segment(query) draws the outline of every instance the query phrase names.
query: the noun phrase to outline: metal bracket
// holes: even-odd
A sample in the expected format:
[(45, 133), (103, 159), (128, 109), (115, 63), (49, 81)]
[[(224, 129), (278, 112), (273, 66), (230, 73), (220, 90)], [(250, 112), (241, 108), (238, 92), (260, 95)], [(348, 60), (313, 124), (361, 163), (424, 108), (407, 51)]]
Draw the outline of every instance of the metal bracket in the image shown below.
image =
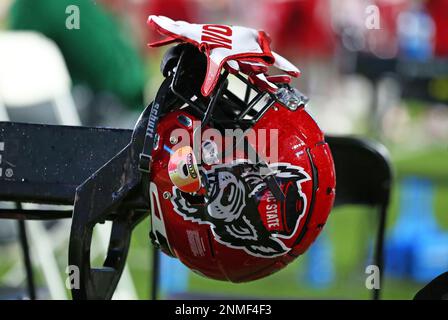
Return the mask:
[[(69, 264), (78, 266), (80, 271), (80, 288), (72, 290), (73, 299), (111, 299), (120, 278), (127, 256), (132, 230), (149, 212), (149, 205), (141, 191), (141, 173), (138, 169), (139, 155), (142, 149), (148, 116), (148, 108), (142, 115), (134, 130), (42, 125), (6, 122), (0, 123), (0, 142), (2, 142), (2, 166), (13, 166), (14, 175), (0, 175), (0, 200), (49, 204), (74, 205), (73, 214), (68, 210), (50, 210), (0, 209), (0, 219), (41, 220), (68, 218), (72, 217), (69, 251)], [(107, 220), (112, 221), (112, 230), (106, 258), (102, 268), (92, 268), (90, 261), (90, 248), (94, 226)]]

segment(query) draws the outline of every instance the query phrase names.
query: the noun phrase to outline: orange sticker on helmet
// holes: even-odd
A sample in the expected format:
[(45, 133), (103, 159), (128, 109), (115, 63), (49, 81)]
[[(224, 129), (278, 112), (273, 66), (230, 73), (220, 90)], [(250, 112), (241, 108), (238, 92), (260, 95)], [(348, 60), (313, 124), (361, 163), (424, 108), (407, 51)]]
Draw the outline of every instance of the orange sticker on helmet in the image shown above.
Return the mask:
[(173, 153), (171, 154), (170, 159), (168, 165), (168, 170), (169, 176), (173, 184), (181, 190), (181, 191), (189, 193), (195, 192), (199, 190), (201, 185), (201, 182), (196, 159), (193, 150), (190, 146), (185, 146), (178, 149)]

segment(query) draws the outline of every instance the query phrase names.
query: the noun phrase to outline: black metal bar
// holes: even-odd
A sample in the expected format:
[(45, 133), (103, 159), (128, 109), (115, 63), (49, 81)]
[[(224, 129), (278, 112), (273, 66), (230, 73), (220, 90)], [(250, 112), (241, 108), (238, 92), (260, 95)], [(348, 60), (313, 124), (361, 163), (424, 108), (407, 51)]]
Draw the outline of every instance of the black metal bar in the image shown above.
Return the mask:
[(387, 207), (388, 205), (386, 201), (380, 206), (379, 213), (380, 217), (379, 218), (379, 222), (377, 238), (375, 257), (375, 264), (378, 268), (380, 272), (380, 285), (379, 289), (373, 289), (373, 300), (379, 300), (381, 297), (381, 288), (384, 284), (384, 280), (383, 278), (385, 274), (384, 265), (384, 259), (383, 255), (384, 249), (384, 242), (386, 225), (387, 217)]
[(180, 77), (182, 72), (181, 70), (186, 53), (187, 54), (185, 50), (181, 55), (178, 62), (177, 63), (177, 68), (175, 73), (170, 87), (172, 92), (180, 99), (198, 112), (201, 113), (205, 112), (204, 111), (202, 107), (191, 100), (191, 97), (185, 97), (178, 89), (184, 85), (184, 84), (180, 83)]
[(245, 103), (235, 94), (228, 89), (225, 89), (224, 92), (224, 96), (226, 97), (233, 102), (233, 103), (238, 104), (241, 109), (245, 108), (247, 105), (247, 103)]
[(152, 277), (151, 296), (151, 300), (157, 300), (158, 298), (159, 283), (160, 269), (160, 254), (159, 250), (155, 247), (153, 247), (152, 264)]
[(267, 111), (275, 102), (276, 101), (275, 99), (271, 99), (271, 101), (263, 107), (264, 108), (260, 111), (258, 113), (254, 120), (254, 123), (258, 121)]
[(202, 119), (201, 125), (201, 129), (205, 127), (209, 122), (211, 118), (217, 102), (224, 88), (228, 75), (228, 71), (225, 71), (221, 76), (219, 84), (216, 92), (209, 103), (209, 104)]
[(234, 75), (234, 76), (241, 80), (243, 82), (253, 90), (257, 92), (258, 94), (261, 90), (260, 89), (251, 83), (243, 76), (239, 73), (235, 74)]
[(250, 98), (251, 88), (248, 86), (246, 86), (245, 96), (244, 99), (244, 103), (246, 104), (248, 103)]
[(60, 204), (73, 205), (76, 188), (128, 144), (132, 134), (131, 130), (100, 128), (62, 126), (6, 122), (0, 122), (0, 142), (4, 142), (4, 151), (2, 151), (2, 165), (4, 174), (0, 178), (0, 201), (28, 202), (48, 204)]
[(202, 108), (193, 101), (190, 99), (185, 98), (184, 96), (177, 91), (175, 86), (173, 84), (172, 89), (172, 91), (176, 96), (195, 110), (196, 112), (203, 113), (204, 111)]
[[(129, 144), (95, 172), (76, 189), (69, 246), (69, 265), (77, 265), (80, 270), (80, 288), (72, 288), (72, 297), (77, 300), (92, 299), (111, 299), (120, 279), (124, 267), (130, 244), (131, 236), (134, 227), (146, 217), (149, 212), (147, 202), (145, 210), (136, 210), (125, 204), (127, 199), (140, 199), (145, 193), (142, 189), (142, 173), (139, 169), (139, 156), (143, 149), (145, 134), (148, 127), (148, 120), (152, 110), (151, 105), (145, 109), (135, 127)], [(102, 267), (93, 268), (90, 259), (90, 250), (94, 226), (99, 223), (109, 219), (113, 220), (107, 255)], [(171, 79), (167, 79), (163, 82), (162, 87), (165, 93)], [(163, 106), (167, 97), (157, 97), (157, 103)], [(142, 200), (138, 200), (134, 203), (142, 203)]]
[[(19, 219), (18, 224), (19, 234), (23, 257), (25, 267), (27, 284), (29, 297), (32, 301), (36, 299), (36, 293), (34, 277), (32, 265), (29, 248), (29, 244), (27, 236), (25, 221)], [(21, 209), (21, 204), (17, 202), (18, 209)]]
[(242, 120), (253, 108), (263, 97), (266, 94), (262, 92), (259, 92), (249, 104), (245, 110), (241, 112), (241, 113), (238, 118), (238, 121)]
[(0, 219), (25, 220), (48, 220), (63, 219), (67, 219), (72, 217), (72, 210), (41, 210), (9, 209), (0, 209)]

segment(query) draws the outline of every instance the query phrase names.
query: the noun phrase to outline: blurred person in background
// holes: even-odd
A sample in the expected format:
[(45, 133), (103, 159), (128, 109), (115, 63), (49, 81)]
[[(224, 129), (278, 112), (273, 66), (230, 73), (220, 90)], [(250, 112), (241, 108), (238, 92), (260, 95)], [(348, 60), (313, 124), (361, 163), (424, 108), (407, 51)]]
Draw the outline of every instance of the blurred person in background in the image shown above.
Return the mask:
[(149, 15), (161, 15), (169, 17), (174, 20), (180, 20), (187, 21), (191, 23), (200, 23), (198, 13), (199, 15), (198, 1), (190, 0), (144, 0), (144, 9), (146, 20)]
[(410, 9), (413, 3), (409, 0), (376, 0), (371, 3), (378, 7), (380, 15), (380, 29), (367, 29), (368, 33), (367, 40), (368, 50), (380, 58), (393, 58), (397, 56), (399, 52), (398, 25), (398, 18), (402, 12)]
[(299, 67), (303, 76), (297, 80), (297, 87), (310, 97), (310, 104), (313, 115), (317, 118), (322, 128), (326, 131), (332, 133), (353, 133), (356, 122), (347, 117), (353, 113), (341, 111), (351, 107), (358, 108), (361, 98), (354, 97), (355, 93), (363, 94), (366, 90), (359, 90), (359, 85), (355, 82), (355, 89), (350, 83), (346, 83), (340, 74), (337, 58), (338, 47), (337, 36), (332, 24), (335, 11), (344, 10), (343, 1), (313, 0), (264, 0), (260, 13), (260, 19), (263, 24), (261, 28), (268, 31), (272, 39), (272, 47), (276, 50), (283, 53)]
[(282, 52), (289, 59), (296, 63), (302, 71), (306, 74), (306, 83), (299, 79), (299, 87), (308, 92), (314, 91), (318, 91), (322, 84), (323, 78), (327, 78), (328, 72), (333, 68), (332, 59), (335, 48), (335, 39), (333, 31), (331, 28), (331, 20), (330, 1), (324, 0), (264, 0), (262, 4), (260, 15), (263, 17), (261, 29), (266, 30), (272, 39), (272, 47), (278, 52)]
[(277, 51), (282, 52), (289, 57), (314, 58), (327, 58), (333, 54), (335, 45), (333, 33), (331, 27), (331, 19), (330, 4), (328, 0), (264, 0), (263, 3), (264, 28), (271, 35), (273, 42), (273, 46)]
[(409, 7), (410, 0), (332, 0), (333, 26), (345, 55), (348, 51), (354, 52), (359, 51), (371, 53), (381, 58), (390, 58), (394, 57), (398, 54), (397, 21), (398, 17), (401, 12)]
[[(276, 51), (281, 52), (289, 59), (291, 59), (306, 75), (306, 82), (299, 78), (299, 86), (305, 91), (309, 93), (319, 91), (322, 85), (324, 80), (333, 67), (332, 59), (335, 48), (335, 40), (334, 33), (331, 27), (331, 18), (330, 1), (324, 0), (264, 0), (259, 16), (263, 17), (261, 29), (266, 30), (272, 39), (272, 46)], [(327, 87), (331, 87), (329, 82)]]
[[(13, 30), (30, 30), (39, 32), (51, 39), (58, 45), (64, 57), (72, 79), (75, 85), (80, 85), (84, 88), (74, 93), (76, 100), (87, 109), (83, 117), (85, 124), (119, 124), (112, 121), (120, 118), (117, 114), (124, 108), (139, 110), (143, 108), (144, 65), (131, 34), (124, 31), (117, 19), (100, 4), (87, 0), (79, 0), (75, 1), (67, 0), (15, 0), (11, 7), (9, 17), (9, 27)], [(78, 5), (80, 16), (80, 29), (67, 29), (66, 21), (70, 14), (65, 12), (69, 5)]]
[(435, 41), (434, 52), (436, 56), (448, 56), (448, 0), (425, 0), (426, 8), (433, 19), (435, 26)]
[(198, 4), (199, 0), (97, 0), (119, 19), (124, 24), (128, 27), (140, 46), (143, 55), (147, 55), (149, 51), (146, 45), (155, 34), (150, 34), (151, 29), (147, 27), (146, 22), (149, 15), (161, 15), (169, 17), (174, 20), (181, 20), (193, 23), (199, 23), (198, 13), (199, 11)]

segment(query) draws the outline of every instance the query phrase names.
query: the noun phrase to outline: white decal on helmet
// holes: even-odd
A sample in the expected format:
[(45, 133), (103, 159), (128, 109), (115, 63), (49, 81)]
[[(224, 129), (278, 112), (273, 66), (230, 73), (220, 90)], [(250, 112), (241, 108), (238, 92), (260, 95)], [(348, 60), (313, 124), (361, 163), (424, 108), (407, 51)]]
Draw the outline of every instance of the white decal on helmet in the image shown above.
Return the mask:
[[(151, 209), (151, 219), (152, 231), (158, 243), (165, 243), (168, 245), (168, 249), (172, 252), (169, 242), (164, 221), (162, 212), (159, 198), (158, 191), (156, 184), (150, 181), (149, 189), (149, 193), (151, 201), (150, 200)], [(163, 236), (165, 241), (159, 238), (162, 236)]]
[(216, 241), (228, 247), (241, 249), (254, 256), (269, 258), (283, 255), (291, 249), (286, 246), (282, 239), (290, 239), (297, 235), (297, 230), (301, 220), (305, 215), (307, 204), (306, 196), (302, 191), (301, 183), (312, 180), (303, 168), (286, 163), (277, 163), (269, 165), (271, 171), (280, 184), (294, 185), (293, 194), (289, 193), (291, 203), (299, 201), (302, 205), (298, 212), (289, 212), (294, 215), (292, 221), (284, 222), (289, 226), (283, 230), (283, 234), (272, 232), (268, 229), (273, 225), (272, 221), (267, 220), (267, 225), (263, 224), (262, 217), (258, 207), (262, 197), (270, 194), (268, 187), (259, 173), (257, 166), (245, 161), (240, 160), (235, 163), (216, 165), (211, 170), (203, 172), (207, 193), (204, 199), (191, 204), (178, 188), (173, 186), (173, 195), (171, 199), (175, 212), (182, 216), (185, 220), (192, 221), (199, 224), (208, 224)]

